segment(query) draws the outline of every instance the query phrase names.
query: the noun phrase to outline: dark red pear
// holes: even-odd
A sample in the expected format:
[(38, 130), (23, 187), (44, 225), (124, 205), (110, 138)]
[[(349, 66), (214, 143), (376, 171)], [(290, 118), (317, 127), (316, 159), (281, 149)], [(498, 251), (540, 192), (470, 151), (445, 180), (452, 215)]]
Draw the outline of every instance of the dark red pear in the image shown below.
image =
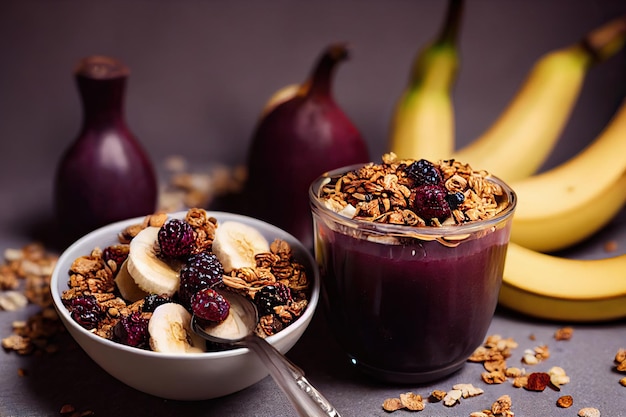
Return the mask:
[(312, 247), (312, 219), (309, 206), (308, 189), (313, 180), (323, 173), (344, 166), (370, 161), (367, 144), (358, 130), (333, 98), (332, 83), (337, 65), (348, 58), (348, 47), (344, 44), (332, 44), (323, 52), (309, 78), (291, 98), (277, 105), (262, 116), (254, 133), (248, 157), (248, 178), (244, 195), (244, 209), (248, 214), (271, 223), (288, 231), (308, 246)]
[(61, 230), (61, 239), (66, 243), (96, 228), (118, 220), (154, 213), (157, 201), (157, 180), (152, 164), (138, 140), (130, 131), (124, 117), (123, 102), (129, 69), (120, 61), (106, 56), (90, 56), (80, 61), (74, 73), (81, 99), (83, 111), (83, 124), (78, 136), (65, 152), (58, 164), (54, 185), (54, 193), (56, 213)]

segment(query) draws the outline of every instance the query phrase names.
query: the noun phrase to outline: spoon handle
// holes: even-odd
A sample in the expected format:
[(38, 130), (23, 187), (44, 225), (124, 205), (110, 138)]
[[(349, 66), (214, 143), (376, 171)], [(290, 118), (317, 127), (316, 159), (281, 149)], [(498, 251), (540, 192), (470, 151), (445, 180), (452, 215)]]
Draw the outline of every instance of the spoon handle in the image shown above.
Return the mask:
[(341, 417), (339, 413), (323, 395), (312, 385), (306, 379), (302, 370), (287, 358), (264, 339), (255, 335), (246, 338), (246, 346), (257, 353), (262, 361), (265, 363), (272, 377), (291, 402), (300, 417)]

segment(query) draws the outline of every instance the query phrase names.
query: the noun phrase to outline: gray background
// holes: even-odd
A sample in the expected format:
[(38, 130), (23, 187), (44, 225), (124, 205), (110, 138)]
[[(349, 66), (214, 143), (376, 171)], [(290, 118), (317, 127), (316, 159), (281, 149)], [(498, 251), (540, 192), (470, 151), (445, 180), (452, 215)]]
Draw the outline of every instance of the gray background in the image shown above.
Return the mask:
[[(79, 132), (81, 111), (71, 69), (82, 56), (107, 53), (126, 62), (132, 72), (127, 91), (126, 112), (129, 124), (159, 168), (168, 154), (181, 154), (197, 165), (217, 163), (242, 164), (255, 123), (266, 98), (283, 85), (304, 80), (321, 50), (332, 41), (349, 41), (353, 47), (353, 57), (338, 70), (335, 86), (337, 100), (367, 138), (373, 156), (384, 152), (391, 108), (406, 84), (409, 66), (418, 49), (437, 32), (447, 3), (441, 0), (287, 1), (205, 0), (156, 1), (0, 0), (0, 250), (29, 242), (37, 225), (50, 216), (52, 175), (62, 152)], [(459, 146), (470, 141), (490, 125), (516, 91), (532, 64), (544, 53), (572, 43), (589, 30), (626, 11), (625, 0), (468, 0), (460, 44), (462, 64), (455, 92)], [(55, 416), (63, 403), (74, 403), (80, 410), (91, 409), (99, 416), (149, 415), (154, 416), (213, 415), (292, 416), (289, 405), (269, 378), (241, 393), (214, 401), (182, 403), (153, 398), (125, 387), (104, 373), (67, 337), (61, 352), (51, 357), (20, 357), (0, 351), (0, 416)], [(575, 407), (565, 411), (553, 406), (559, 392), (532, 393), (503, 386), (489, 388), (486, 395), (450, 410), (436, 404), (424, 416), (463, 416), (488, 406), (501, 393), (512, 394), (517, 417), (573, 416), (581, 406), (598, 406), (606, 417), (626, 416), (624, 392), (610, 366), (617, 348), (626, 346), (626, 321), (577, 326), (574, 340), (555, 345), (550, 335), (564, 323), (547, 323), (499, 310), (490, 330), (521, 341), (517, 354), (544, 341), (554, 344), (550, 365), (563, 366), (573, 378), (566, 391), (575, 396)], [(349, 369), (327, 331), (323, 315), (317, 314), (310, 330), (289, 354), (345, 416), (385, 416), (380, 406), (385, 398), (410, 390), (424, 394), (434, 388), (449, 389), (454, 382), (478, 382), (481, 367), (471, 366), (447, 380), (425, 387), (382, 386), (366, 381)], [(626, 93), (626, 51), (591, 71), (578, 104), (559, 145), (546, 167), (567, 159), (595, 137), (612, 115)], [(615, 238), (622, 253), (626, 250), (626, 216), (623, 209), (619, 217), (593, 239), (567, 252), (572, 256), (603, 256), (602, 243)], [(31, 311), (0, 312), (0, 331), (3, 337), (9, 333), (12, 320), (24, 320)], [(26, 377), (17, 376), (18, 367), (29, 371)]]
[[(123, 1), (1, 0), (0, 11), (0, 197), (3, 202), (12, 199), (4, 193), (7, 181), (33, 186), (39, 208), (48, 204), (51, 177), (62, 151), (69, 146), (80, 128), (81, 109), (71, 70), (82, 56), (105, 53), (122, 59), (132, 70), (127, 91), (126, 112), (130, 127), (149, 152), (156, 166), (174, 152), (200, 163), (221, 162), (232, 164), (242, 163), (260, 110), (269, 95), (285, 84), (304, 81), (322, 48), (334, 41), (349, 41), (353, 49), (351, 60), (340, 66), (335, 83), (336, 99), (365, 136), (375, 157), (385, 150), (388, 125), (393, 106), (406, 84), (410, 64), (418, 49), (438, 32), (447, 2), (440, 0), (264, 1), (242, 0)], [(468, 0), (460, 41), (462, 64), (455, 92), (459, 146), (470, 141), (490, 125), (514, 94), (533, 63), (545, 52), (570, 44), (591, 29), (626, 11), (626, 1), (616, 0)], [(591, 71), (575, 113), (550, 164), (573, 154), (598, 133), (626, 93), (626, 53), (622, 53)]]

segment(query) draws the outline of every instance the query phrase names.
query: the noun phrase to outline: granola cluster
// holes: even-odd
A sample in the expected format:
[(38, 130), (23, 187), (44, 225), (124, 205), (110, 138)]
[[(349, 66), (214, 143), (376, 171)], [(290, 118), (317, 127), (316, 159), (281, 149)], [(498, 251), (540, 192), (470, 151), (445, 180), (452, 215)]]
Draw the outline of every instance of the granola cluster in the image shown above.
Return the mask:
[[(144, 312), (145, 298), (131, 303), (123, 299), (116, 286), (115, 277), (121, 264), (129, 252), (130, 242), (139, 232), (147, 227), (160, 227), (169, 219), (166, 214), (158, 213), (145, 217), (142, 223), (129, 226), (118, 234), (118, 243), (105, 248), (94, 248), (90, 254), (82, 256), (74, 260), (69, 271), (68, 289), (62, 293), (62, 301), (68, 305), (73, 301), (81, 297), (94, 297), (98, 307), (96, 311), (102, 313), (91, 331), (104, 338), (115, 340), (114, 333), (115, 327), (122, 318), (137, 312), (148, 321), (152, 312)], [(270, 244), (270, 252), (256, 254), (256, 267), (235, 269), (223, 277), (223, 283), (229, 289), (242, 293), (252, 299), (259, 290), (266, 286), (280, 282), (290, 288), (293, 299), (285, 305), (274, 307), (274, 313), (261, 316), (256, 331), (262, 338), (277, 333), (297, 319), (303, 312), (308, 304), (308, 295), (309, 282), (303, 265), (295, 259), (291, 247), (287, 242), (278, 239)], [(210, 250), (218, 223), (215, 218), (207, 217), (204, 209), (192, 208), (187, 211), (185, 219), (193, 228), (196, 236), (195, 251)]]
[(25, 308), (29, 303), (39, 306), (41, 310), (33, 314), (26, 320), (13, 321), (12, 326), (12, 334), (2, 338), (2, 346), (5, 350), (15, 352), (20, 355), (27, 355), (35, 353), (55, 352), (58, 348), (54, 341), (56, 335), (64, 329), (52, 304), (52, 299), (49, 285), (52, 272), (58, 259), (58, 255), (48, 252), (40, 243), (30, 243), (19, 249), (7, 249), (4, 253), (4, 261), (0, 266), (0, 310), (13, 311)]
[[(454, 196), (457, 200), (453, 202), (444, 197), (441, 203), (444, 213), (451, 213), (446, 217), (420, 216), (416, 206), (420, 197), (419, 188), (424, 186), (411, 176), (409, 167), (418, 161), (407, 159), (400, 159), (393, 153), (383, 155), (381, 164), (370, 163), (360, 168), (329, 179), (319, 190), (319, 196), (329, 209), (355, 219), (381, 223), (414, 226), (436, 226), (460, 224), (491, 218), (501, 212), (510, 204), (505, 193), (500, 185), (492, 180), (487, 172), (474, 170), (468, 165), (455, 160), (444, 160), (431, 163), (441, 176), (441, 186), (450, 196)], [(440, 203), (436, 200), (425, 203), (430, 206)]]

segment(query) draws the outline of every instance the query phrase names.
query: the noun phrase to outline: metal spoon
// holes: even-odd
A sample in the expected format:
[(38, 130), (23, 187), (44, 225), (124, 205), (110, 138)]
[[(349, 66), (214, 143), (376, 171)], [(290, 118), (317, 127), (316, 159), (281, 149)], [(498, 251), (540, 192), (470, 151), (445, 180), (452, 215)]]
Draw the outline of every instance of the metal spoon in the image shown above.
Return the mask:
[(192, 328), (199, 335), (209, 341), (229, 347), (245, 347), (256, 353), (267, 367), (271, 376), (288, 398), (300, 417), (341, 417), (339, 413), (321, 393), (309, 383), (301, 369), (293, 363), (263, 338), (257, 335), (254, 331), (258, 321), (258, 312), (255, 304), (247, 298), (235, 293), (224, 291), (219, 291), (231, 304), (230, 314), (224, 322), (213, 326), (205, 327), (193, 315), (192, 319)]

